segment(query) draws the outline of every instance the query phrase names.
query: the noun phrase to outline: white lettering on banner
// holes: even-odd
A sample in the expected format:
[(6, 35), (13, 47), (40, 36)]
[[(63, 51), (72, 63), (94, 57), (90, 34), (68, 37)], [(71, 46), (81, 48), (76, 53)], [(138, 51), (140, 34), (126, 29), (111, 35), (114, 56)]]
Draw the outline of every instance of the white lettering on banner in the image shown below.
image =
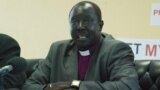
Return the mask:
[(135, 60), (160, 60), (160, 40), (150, 39), (130, 39), (122, 38), (118, 38), (118, 40), (125, 42), (131, 47), (135, 55)]
[(152, 26), (156, 25), (160, 25), (160, 3), (154, 3), (152, 4), (151, 15), (151, 25), (154, 25)]

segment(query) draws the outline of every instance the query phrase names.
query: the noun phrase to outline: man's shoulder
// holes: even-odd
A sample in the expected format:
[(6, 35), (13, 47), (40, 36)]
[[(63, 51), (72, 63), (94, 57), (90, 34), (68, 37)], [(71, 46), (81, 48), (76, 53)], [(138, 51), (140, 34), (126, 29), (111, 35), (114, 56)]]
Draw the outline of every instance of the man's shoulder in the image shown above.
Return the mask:
[(101, 34), (103, 38), (108, 39), (114, 39), (114, 37), (110, 34), (102, 32)]
[(103, 39), (104, 38), (103, 42), (107, 44), (113, 44), (124, 43), (125, 45), (125, 42), (117, 40), (110, 34), (106, 33), (103, 32), (102, 35)]
[(53, 42), (51, 46), (57, 47), (62, 46), (66, 46), (72, 43), (72, 40), (70, 39), (66, 39), (68, 40), (62, 40)]
[(130, 46), (126, 43), (122, 41), (110, 38), (108, 39), (109, 38), (104, 38), (103, 42), (103, 46), (106, 47), (118, 47), (116, 46), (121, 47), (121, 46), (124, 47), (128, 47)]
[(53, 44), (66, 44), (70, 42), (71, 40), (72, 39), (68, 39), (64, 40), (61, 40), (53, 42)]
[(100, 50), (101, 50), (102, 54), (104, 54), (109, 53), (107, 54), (111, 53), (109, 54), (113, 53), (111, 54), (115, 53), (118, 54), (119, 53), (132, 52), (132, 50), (130, 46), (126, 43), (125, 42), (114, 39), (104, 39)]

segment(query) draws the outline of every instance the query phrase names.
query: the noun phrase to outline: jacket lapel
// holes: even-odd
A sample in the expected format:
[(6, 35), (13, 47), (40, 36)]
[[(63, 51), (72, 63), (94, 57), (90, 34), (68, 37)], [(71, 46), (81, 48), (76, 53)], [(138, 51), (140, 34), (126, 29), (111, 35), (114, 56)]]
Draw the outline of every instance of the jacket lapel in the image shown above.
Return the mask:
[(99, 68), (98, 63), (99, 62), (98, 58), (100, 50), (103, 40), (103, 38), (101, 38), (101, 39), (96, 48), (96, 49), (90, 59), (89, 63), (86, 74), (84, 80), (91, 80), (99, 78), (93, 73), (97, 73), (99, 72), (94, 72), (98, 70), (95, 70)]
[(67, 79), (72, 80), (78, 79), (78, 62), (77, 49), (78, 48), (74, 47), (72, 49), (68, 51), (68, 55), (67, 55), (64, 63), (66, 68), (64, 69), (66, 69), (66, 73), (69, 78)]

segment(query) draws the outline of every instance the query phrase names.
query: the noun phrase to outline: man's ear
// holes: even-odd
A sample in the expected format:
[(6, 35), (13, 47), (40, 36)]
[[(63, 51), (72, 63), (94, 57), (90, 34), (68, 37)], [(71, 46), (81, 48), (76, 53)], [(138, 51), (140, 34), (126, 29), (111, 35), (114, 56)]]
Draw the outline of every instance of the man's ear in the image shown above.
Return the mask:
[(99, 24), (100, 25), (100, 29), (102, 32), (103, 25), (104, 23), (102, 19)]

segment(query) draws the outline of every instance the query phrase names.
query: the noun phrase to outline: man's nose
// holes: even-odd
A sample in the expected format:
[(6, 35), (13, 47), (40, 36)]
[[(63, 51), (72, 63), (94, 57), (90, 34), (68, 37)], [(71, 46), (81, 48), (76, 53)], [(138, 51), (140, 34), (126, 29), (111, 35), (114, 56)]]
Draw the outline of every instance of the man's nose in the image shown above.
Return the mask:
[(78, 25), (78, 29), (84, 29), (85, 28), (83, 24), (83, 21), (79, 21)]

